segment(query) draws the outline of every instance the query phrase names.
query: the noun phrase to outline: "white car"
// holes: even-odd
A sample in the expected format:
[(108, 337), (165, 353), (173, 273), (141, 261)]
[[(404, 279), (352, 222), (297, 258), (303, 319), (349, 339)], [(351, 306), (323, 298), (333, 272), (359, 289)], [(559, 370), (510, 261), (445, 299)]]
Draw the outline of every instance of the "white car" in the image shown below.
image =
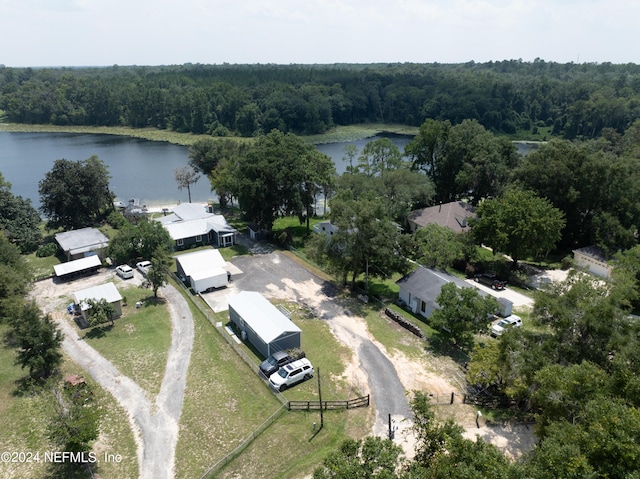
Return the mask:
[(141, 261), (136, 264), (136, 267), (141, 274), (145, 276), (146, 276), (151, 266), (151, 262), (149, 261)]
[(121, 265), (117, 267), (116, 268), (116, 274), (122, 278), (125, 279), (129, 279), (134, 277), (134, 271), (130, 266), (126, 265)]
[(502, 335), (505, 330), (515, 327), (522, 327), (522, 319), (518, 316), (514, 314), (501, 319), (491, 327), (491, 335), (496, 337)]
[(308, 359), (302, 358), (280, 367), (280, 369), (269, 377), (269, 381), (272, 388), (278, 391), (282, 391), (292, 385), (302, 381), (310, 379), (314, 373), (313, 367)]

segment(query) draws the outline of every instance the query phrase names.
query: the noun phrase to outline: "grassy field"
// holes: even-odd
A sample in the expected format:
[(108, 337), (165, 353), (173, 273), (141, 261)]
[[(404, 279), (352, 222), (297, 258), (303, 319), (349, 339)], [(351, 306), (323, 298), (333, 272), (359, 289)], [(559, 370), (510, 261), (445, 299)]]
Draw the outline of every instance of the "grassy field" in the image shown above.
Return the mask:
[[(19, 367), (14, 365), (15, 353), (6, 343), (0, 349), (0, 447), (1, 451), (40, 453), (42, 457), (45, 451), (57, 451), (47, 437), (47, 425), (50, 419), (51, 404), (54, 399), (50, 388), (18, 388), (19, 383), (27, 374)], [(100, 408), (103, 414), (100, 427), (100, 435), (92, 450), (100, 457), (105, 453), (122, 455), (122, 463), (100, 463), (95, 471), (101, 477), (106, 478), (133, 479), (138, 477), (138, 468), (135, 442), (124, 413), (112, 396), (100, 388), (88, 375), (83, 375), (94, 393), (96, 407)], [(7, 463), (3, 461), (0, 465), (0, 477), (5, 478), (35, 479), (64, 477), (69, 479), (90, 477), (85, 469), (70, 469), (42, 461), (27, 463)], [(60, 378), (73, 374), (84, 374), (66, 355), (60, 373)], [(8, 327), (0, 324), (0, 337), (5, 338)]]
[[(281, 407), (281, 403), (250, 368), (246, 365), (200, 312), (192, 307), (196, 328), (196, 337), (191, 360), (177, 452), (176, 477), (199, 477), (218, 461), (231, 452), (258, 427)], [(331, 413), (331, 423), (314, 437), (313, 422), (319, 423), (319, 413), (288, 412), (269, 427), (236, 459), (227, 465), (220, 477), (300, 477), (302, 471), (310, 471), (321, 458), (349, 435), (360, 436), (368, 432), (370, 410), (353, 410)], [(316, 368), (321, 367), (323, 399), (342, 399), (356, 395), (350, 383), (341, 377), (349, 351), (335, 339), (324, 322), (311, 318), (306, 310), (293, 304), (287, 304), (297, 325), (303, 330), (303, 347)], [(287, 399), (318, 399), (317, 380), (314, 378), (284, 392)], [(212, 315), (212, 321), (228, 322), (228, 312)], [(243, 345), (246, 354), (253, 354), (256, 364), (263, 359)], [(311, 440), (314, 448), (308, 447)]]
[[(151, 128), (107, 127), (40, 125), (19, 124), (3, 122), (0, 118), (0, 131), (17, 132), (53, 132), (120, 135), (144, 139), (152, 141), (161, 141), (181, 145), (189, 146), (200, 139), (218, 139), (207, 135), (198, 135)], [(407, 135), (416, 135), (419, 128), (404, 125), (386, 124), (363, 124), (359, 125), (338, 126), (323, 134), (304, 136), (312, 144), (353, 141), (369, 138), (383, 132)], [(228, 137), (238, 141), (252, 141), (252, 138)]]
[[(121, 295), (127, 298), (127, 306), (123, 306), (123, 316), (115, 320), (113, 327), (110, 323), (84, 331), (84, 337), (88, 344), (113, 363), (123, 375), (127, 376), (152, 395), (159, 394), (171, 340), (171, 325), (169, 313), (163, 300), (154, 298), (151, 290), (134, 287), (120, 290)], [(135, 307), (136, 301), (141, 301), (144, 305), (139, 309)]]

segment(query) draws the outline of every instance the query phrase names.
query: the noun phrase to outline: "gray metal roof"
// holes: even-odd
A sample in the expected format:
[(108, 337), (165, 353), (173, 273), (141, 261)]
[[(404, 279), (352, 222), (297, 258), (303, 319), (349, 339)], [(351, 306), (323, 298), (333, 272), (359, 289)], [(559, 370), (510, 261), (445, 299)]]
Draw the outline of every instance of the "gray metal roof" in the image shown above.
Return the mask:
[[(416, 297), (429, 304), (435, 309), (439, 307), (436, 300), (443, 286), (451, 281), (461, 288), (470, 288), (471, 286), (461, 279), (442, 271), (430, 269), (421, 266), (413, 272), (406, 275), (396, 282), (400, 288), (410, 293), (412, 297)], [(482, 291), (478, 291), (479, 294), (484, 295)]]
[(96, 286), (80, 290), (74, 293), (75, 303), (79, 305), (84, 311), (90, 308), (86, 301), (90, 299), (97, 301), (104, 299), (109, 303), (112, 303), (123, 300), (113, 281)]
[(270, 343), (284, 334), (289, 333), (302, 332), (297, 326), (263, 296), (259, 292), (244, 291), (232, 297), (229, 301), (229, 307), (236, 311), (250, 327), (254, 331), (260, 336), (265, 343)]
[(55, 234), (55, 238), (62, 250), (71, 254), (77, 254), (104, 248), (108, 246), (109, 240), (102, 232), (95, 228), (86, 228)]

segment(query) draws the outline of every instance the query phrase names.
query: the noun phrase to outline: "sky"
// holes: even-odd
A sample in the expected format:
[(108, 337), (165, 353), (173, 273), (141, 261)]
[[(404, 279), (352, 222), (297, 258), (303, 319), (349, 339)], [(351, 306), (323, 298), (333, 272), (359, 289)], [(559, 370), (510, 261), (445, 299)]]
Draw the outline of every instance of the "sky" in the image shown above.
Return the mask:
[(562, 63), (640, 63), (640, 0), (0, 0), (0, 64), (10, 67), (67, 66), (158, 65), (193, 63), (210, 64), (266, 64), (389, 63), (404, 62), (427, 63), (455, 63), (518, 60), (529, 62), (539, 59)]

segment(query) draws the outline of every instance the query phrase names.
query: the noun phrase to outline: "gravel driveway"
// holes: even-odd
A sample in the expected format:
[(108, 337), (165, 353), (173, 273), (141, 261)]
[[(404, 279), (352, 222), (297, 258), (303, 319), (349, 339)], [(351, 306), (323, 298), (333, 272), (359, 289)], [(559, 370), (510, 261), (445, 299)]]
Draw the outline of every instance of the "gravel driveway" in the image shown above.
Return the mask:
[(331, 283), (317, 277), (286, 254), (277, 251), (265, 254), (235, 257), (231, 261), (242, 273), (234, 277), (229, 287), (223, 290), (213, 292), (203, 296), (211, 306), (219, 311), (228, 309), (228, 299), (240, 291), (258, 291), (267, 297), (294, 301), (309, 307), (316, 317), (326, 320), (336, 336), (347, 343), (359, 360), (360, 368), (364, 374), (376, 413), (376, 421), (373, 432), (377, 435), (385, 435), (388, 428), (388, 415), (392, 414), (395, 420), (412, 419), (413, 414), (409, 407), (404, 387), (399, 378), (394, 365), (362, 328), (363, 319), (353, 317), (341, 304), (336, 287)]
[(127, 412), (138, 447), (138, 457), (139, 477), (143, 479), (169, 479), (174, 477), (175, 446), (177, 442), (187, 374), (194, 336), (194, 323), (188, 304), (181, 294), (171, 286), (162, 287), (158, 294), (167, 300), (172, 326), (172, 339), (160, 393), (154, 398), (149, 398), (147, 393), (129, 378), (121, 374), (115, 366), (80, 338), (77, 329), (60, 309), (68, 289), (76, 290), (107, 280), (110, 274), (104, 272), (85, 279), (57, 285), (50, 280), (37, 283), (32, 294), (44, 311), (51, 313), (65, 336), (62, 347), (72, 360), (84, 369), (106, 390), (110, 392)]

